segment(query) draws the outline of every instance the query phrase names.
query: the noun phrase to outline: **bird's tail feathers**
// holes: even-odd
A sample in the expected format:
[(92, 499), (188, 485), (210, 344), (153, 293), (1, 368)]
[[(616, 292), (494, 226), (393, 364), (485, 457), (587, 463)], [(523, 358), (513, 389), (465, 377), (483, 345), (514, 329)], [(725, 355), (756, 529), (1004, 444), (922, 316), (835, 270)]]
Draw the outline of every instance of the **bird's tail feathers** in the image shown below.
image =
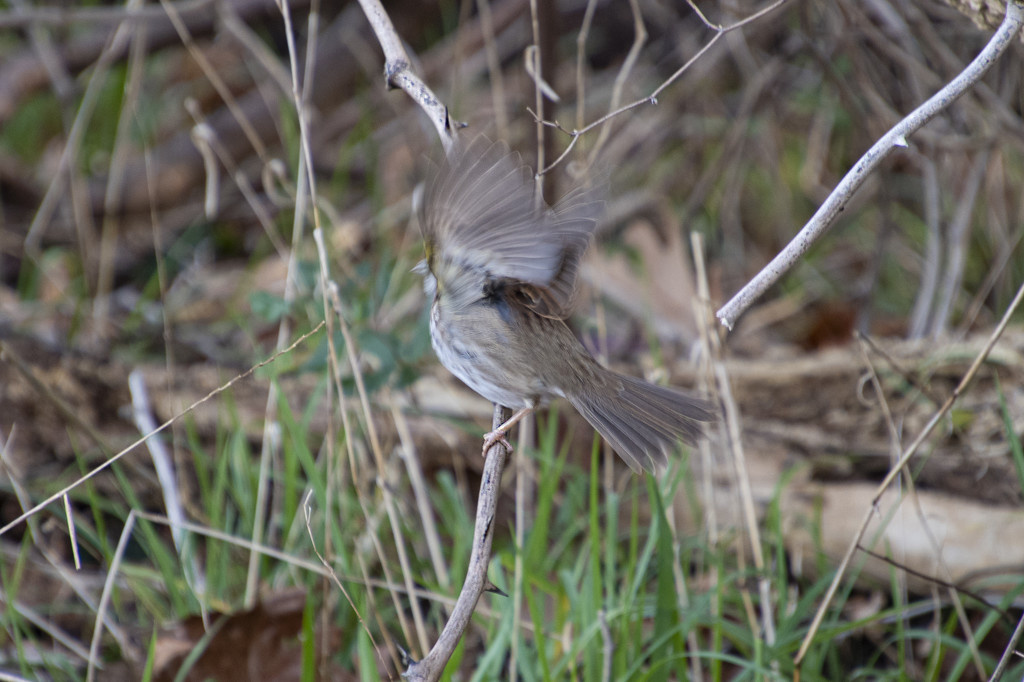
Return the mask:
[(715, 413), (710, 403), (681, 391), (656, 385), (631, 377), (604, 370), (610, 374), (606, 386), (608, 390), (588, 391), (586, 395), (566, 395), (567, 399), (594, 428), (606, 439), (625, 462), (636, 472), (644, 470), (652, 473), (667, 465), (667, 454), (681, 442), (693, 445), (703, 433), (702, 424), (714, 421)]

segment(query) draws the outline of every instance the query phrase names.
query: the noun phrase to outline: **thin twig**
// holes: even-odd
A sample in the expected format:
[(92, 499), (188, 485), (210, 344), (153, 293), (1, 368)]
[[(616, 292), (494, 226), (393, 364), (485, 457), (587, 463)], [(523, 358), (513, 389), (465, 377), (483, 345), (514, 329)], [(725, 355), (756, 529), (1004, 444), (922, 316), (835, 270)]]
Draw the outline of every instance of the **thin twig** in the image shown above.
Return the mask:
[(1024, 237), (1024, 222), (1021, 222), (1015, 231), (999, 249), (993, 261), (989, 267), (985, 279), (977, 289), (973, 299), (961, 316), (960, 323), (953, 335), (954, 340), (962, 341), (969, 331), (974, 328), (978, 316), (982, 308), (989, 299), (990, 294), (997, 283), (1003, 276), (1009, 263), (1016, 262), (1015, 258), (1019, 258), (1018, 248)]
[(1004, 671), (1013, 657), (1021, 655), (1016, 648), (1017, 644), (1024, 633), (1024, 616), (1023, 614), (1004, 650), (1003, 654), (989, 679), (989, 682), (998, 682), (1002, 677)]
[[(343, 312), (337, 285), (332, 279), (325, 284), (325, 307), (329, 303), (334, 313), (333, 317), (328, 313), (328, 319), (336, 318), (345, 343), (345, 352), (356, 384), (377, 469), (378, 476), (385, 476), (386, 470), (380, 443), (372, 418), (368, 398), (358, 360), (358, 352)], [(362, 513), (367, 520), (372, 518), (368, 501), (362, 491), (362, 482), (351, 446), (352, 438), (347, 436), (353, 484)], [(372, 543), (388, 582), (393, 583), (383, 548), (375, 529), (367, 528), (367, 534)], [(412, 632), (409, 627), (403, 606), (395, 592), (390, 591), (406, 644), (412, 641)], [(323, 243), (323, 231), (317, 228), (313, 233), (320, 261), (321, 278), (327, 276), (326, 248)], [(346, 434), (351, 434), (344, 395), (339, 384), (335, 389), (339, 398)], [(332, 362), (331, 369), (336, 382), (340, 374), (337, 362), (336, 349), (331, 345)], [(389, 496), (384, 499), (388, 515), (393, 518), (392, 510), (393, 502)], [(370, 471), (363, 460), (362, 470)], [(396, 541), (401, 541), (401, 535), (396, 535)], [(360, 556), (361, 568), (365, 570)]]
[[(716, 388), (723, 404), (729, 408), (724, 411), (725, 422), (724, 426), (738, 486), (739, 501), (758, 578), (761, 612), (759, 629), (768, 645), (774, 645), (776, 636), (774, 618), (771, 610), (772, 606), (770, 578), (767, 571), (748, 468), (742, 441), (742, 430), (739, 423), (740, 414), (732, 393), (730, 377), (724, 363), (719, 361), (722, 351), (719, 337), (699, 321), (704, 332), (703, 339), (708, 348)], [(691, 240), (698, 277), (698, 290), (702, 299), (707, 300), (706, 275), (703, 258), (703, 241), (697, 233), (691, 233)], [(710, 462), (705, 462), (705, 478), (710, 470)], [(710, 500), (705, 501), (713, 509)], [(751, 619), (755, 624), (758, 619)]]
[(385, 662), (378, 646), (370, 630), (350, 594), (333, 568), (317, 547), (312, 527), (312, 489), (306, 495), (302, 504), (306, 528), (314, 552), (332, 581), (343, 594), (361, 626), (366, 634), (378, 656), (383, 667)]
[[(61, 499), (64, 495), (97, 475), (150, 439), (198, 407), (231, 387), (239, 381), (248, 377), (258, 370), (270, 364), (299, 346), (319, 331), (325, 324), (321, 322), (311, 330), (294, 341), (291, 345), (236, 376), (193, 403), (183, 411), (164, 422), (157, 428), (141, 437), (125, 448), (115, 454), (96, 467), (9, 522), (0, 529), (0, 537), (52, 503)], [(5, 354), (4, 346), (0, 342), (0, 358)]]
[[(513, 578), (513, 596), (512, 633), (508, 671), (509, 682), (515, 682), (518, 678), (519, 648), (519, 631), (522, 620), (523, 588), (524, 572), (523, 557), (527, 519), (527, 507), (533, 498), (535, 490), (531, 484), (534, 468), (532, 459), (519, 456), (515, 469), (515, 556)], [(539, 115), (535, 123), (537, 152), (535, 168), (543, 168), (546, 156), (545, 127), (542, 122), (545, 103), (545, 95), (555, 103), (559, 101), (558, 95), (544, 80), (543, 64), (546, 57), (554, 59), (554, 55), (542, 55), (542, 43), (541, 24), (537, 0), (529, 0), (533, 43), (525, 49), (525, 64), (527, 73), (534, 81), (534, 105)], [(519, 425), (520, 450), (531, 445), (534, 422), (531, 415)], [(535, 184), (535, 210), (542, 210), (544, 190), (544, 176), (536, 173), (534, 180)], [(548, 32), (554, 30), (552, 26), (546, 24), (543, 29)]]
[[(414, 588), (414, 574), (403, 533), (404, 525), (401, 521), (401, 516), (391, 491), (391, 487), (383, 477), (387, 472), (383, 470), (379, 472), (377, 481), (394, 541), (402, 577), (408, 591), (412, 592)], [(420, 600), (412, 599), (408, 605), (411, 610), (420, 652), (426, 652), (430, 647)], [(411, 646), (413, 642), (406, 642)]]
[(858, 531), (848, 547), (830, 586), (819, 606), (818, 610), (794, 660), (795, 665), (800, 664), (807, 652), (824, 618), (825, 613), (854, 554), (865, 533), (870, 522), (877, 512), (877, 505), (889, 486), (897, 477), (934, 429), (939, 424), (971, 382), (987, 358), (1009, 323), (1011, 317), (1024, 298), (1024, 285), (1022, 285), (996, 328), (985, 345), (952, 393), (932, 417), (918, 436), (903, 453), (876, 489), (872, 504), (866, 509)]
[[(630, 77), (648, 37), (642, 14), (637, 0), (628, 0), (633, 20), (634, 39), (629, 51), (613, 82), (612, 93), (609, 108), (613, 110), (618, 108), (622, 99), (623, 88)], [(611, 126), (604, 126), (601, 130), (589, 156), (590, 166), (594, 163), (611, 133)]]
[(840, 182), (814, 215), (784, 250), (780, 253), (724, 306), (718, 311), (717, 316), (728, 329), (732, 329), (739, 316), (789, 269), (831, 225), (859, 187), (875, 168), (897, 147), (907, 145), (907, 138), (977, 83), (1007, 48), (1024, 24), (1024, 4), (1019, 0), (1009, 0), (1004, 22), (975, 60), (936, 94), (895, 125), (870, 148)]
[[(535, 168), (542, 169), (545, 165), (545, 156), (544, 98), (542, 88), (542, 72), (543, 56), (540, 50), (541, 41), (539, 17), (537, 0), (530, 0), (530, 11), (532, 38), (533, 42), (524, 52), (524, 63), (526, 71), (531, 74), (534, 85), (534, 107), (537, 113), (535, 117), (536, 137), (537, 150)], [(543, 173), (537, 173), (535, 180), (536, 188), (535, 199), (538, 210), (543, 202)]]
[[(858, 346), (863, 360), (868, 369), (871, 382), (890, 434), (890, 448), (893, 465), (898, 461), (901, 448), (900, 435), (876, 370), (867, 353), (868, 344), (864, 341), (864, 337), (857, 333), (857, 338), (860, 342)], [(922, 509), (912, 476), (904, 476), (902, 472), (896, 478), (897, 487), (901, 488), (906, 484), (908, 497), (912, 500), (921, 530), (932, 548), (938, 569), (947, 577), (947, 584), (951, 581), (952, 575), (942, 555), (942, 547), (932, 530), (927, 515)], [(984, 677), (984, 669), (977, 646), (976, 638), (959, 595), (955, 589), (949, 587), (950, 597), (964, 632), (979, 678)], [(905, 573), (898, 573), (898, 579), (902, 598), (906, 601), (908, 597)], [(904, 499), (902, 488), (899, 500)]]
[(597, 0), (588, 0), (576, 41), (577, 52), (576, 69), (576, 97), (577, 101), (576, 112), (576, 128), (584, 127), (586, 85), (584, 76), (586, 51), (586, 44), (590, 31), (597, 3)]
[[(252, 537), (255, 542), (263, 542), (267, 523), (272, 515), (271, 510), (267, 509), (272, 465), (280, 451), (280, 425), (278, 419), (278, 388), (276, 382), (271, 382), (265, 403), (264, 422), (261, 444)], [(283, 244), (272, 241), (287, 264), (285, 282), (284, 301), (291, 303), (296, 296), (298, 287), (294, 274), (298, 258), (298, 246), (305, 232), (305, 218), (306, 194), (303, 190), (305, 177), (301, 171), (309, 162), (307, 145), (303, 145), (299, 160), (299, 173), (296, 203), (293, 218), (293, 249), (285, 250)], [(244, 601), (247, 608), (253, 608), (258, 592), (260, 562), (255, 552), (250, 552)], [(286, 41), (289, 49), (289, 62), (291, 69), (293, 95), (298, 89), (295, 62), (294, 33), (291, 26), (289, 5), (285, 2), (279, 5), (285, 24)], [(277, 347), (283, 346), (291, 334), (291, 323), (288, 316), (284, 316), (278, 328)], [(300, 137), (305, 142), (306, 132), (304, 110), (296, 105), (300, 128)], [(271, 165), (261, 145), (252, 144), (266, 168)], [(234, 172), (240, 188), (248, 186), (248, 180), (242, 173)], [(231, 110), (244, 130), (248, 131), (249, 121)], [(265, 214), (258, 202), (249, 200), (257, 215)], [(233, 100), (225, 98), (226, 103), (231, 108)], [(267, 234), (277, 234), (268, 229)]]
[(104, 621), (107, 608), (121, 564), (135, 525), (136, 512), (133, 508), (129, 514), (123, 528), (110, 565), (97, 608), (97, 614), (90, 646), (87, 670), (86, 682), (91, 682), (94, 678), (96, 665), (99, 658), (99, 647), (102, 631), (100, 624)]
[[(386, 475), (383, 455), (358, 360), (358, 353), (344, 317), (338, 288), (331, 277), (321, 223), (317, 187), (313, 164), (309, 128), (309, 102), (314, 85), (312, 57), (307, 62), (301, 91), (300, 86), (298, 52), (291, 23), (291, 10), (288, 0), (279, 0), (279, 7), (285, 23), (290, 68), (292, 101), (298, 118), (301, 149), (296, 197), (295, 224), (295, 246), (305, 221), (307, 202), (311, 207), (314, 228), (313, 235), (317, 251), (324, 318), (331, 322), (330, 307), (334, 309), (346, 346), (347, 356), (357, 388), (365, 426), (376, 461), (378, 478)], [(412, 585), (405, 555), (405, 549), (397, 521), (397, 514), (390, 496), (385, 494), (385, 504), (401, 559), (408, 589)], [(330, 368), (335, 381), (334, 392), (340, 401), (347, 434), (352, 433), (348, 428), (344, 396), (337, 382), (339, 375), (336, 350), (333, 343), (333, 324), (328, 324), (328, 343), (330, 351)], [(349, 452), (357, 498), (365, 517), (369, 519), (367, 502), (362, 493), (350, 447)], [(388, 582), (392, 583), (377, 532), (369, 532), (372, 544), (383, 566)], [(407, 643), (411, 639), (404, 614), (395, 592), (391, 592)], [(413, 601), (414, 617), (420, 639), (425, 642), (425, 631), (417, 602)], [(309, 27), (311, 35), (316, 35), (318, 16), (314, 5)], [(387, 635), (388, 650), (394, 651), (394, 644)], [(315, 52), (315, 45), (311, 42), (307, 47), (310, 53)], [(365, 575), (365, 565), (360, 554), (359, 563)], [(333, 404), (333, 394), (329, 391), (329, 403)], [(333, 451), (333, 445), (329, 440), (328, 448)], [(298, 248), (293, 248), (292, 253), (299, 253)], [(345, 438), (350, 446), (352, 438)]]
[(476, 0), (477, 8), (483, 40), (485, 54), (487, 62), (489, 79), (491, 86), (491, 95), (495, 117), (495, 125), (498, 139), (509, 139), (509, 125), (503, 73), (497, 47), (493, 19), (490, 8), (489, 0)]
[[(292, 11), (290, 0), (278, 0), (278, 7), (284, 21), (288, 58), (288, 73), (278, 79), (284, 90), (290, 93), (300, 129), (300, 150), (294, 191), (293, 244), (289, 252), (287, 281), (291, 286), (287, 290), (291, 295), (295, 289), (293, 273), (305, 234), (310, 206), (312, 211), (313, 231), (318, 258), (321, 293), (326, 291), (330, 276), (324, 244), (321, 238), (319, 200), (311, 155), (308, 116), (310, 102), (315, 82), (320, 17), (318, 0), (311, 1), (307, 21), (307, 37), (305, 67), (300, 87), (298, 55), (292, 21)], [(335, 353), (333, 327), (326, 295), (321, 297), (322, 310), (328, 326), (329, 370), (336, 383), (326, 382), (327, 416), (327, 434), (334, 434), (335, 396), (342, 394), (338, 385), (337, 357)], [(336, 458), (334, 437), (327, 437), (325, 441), (327, 468), (324, 504), (328, 518), (334, 511), (335, 490), (337, 483), (334, 473)], [(332, 545), (332, 536), (325, 521), (323, 551), (330, 557)], [(266, 54), (267, 69), (276, 70), (277, 65), (271, 54)], [(325, 638), (321, 647), (321, 663), (326, 661), (328, 645)], [(307, 530), (313, 542), (313, 537), (307, 504)], [(325, 626), (330, 616), (326, 608), (321, 615)], [(272, 173), (278, 165), (264, 164), (264, 169)], [(386, 637), (389, 653), (395, 651), (390, 637)], [(371, 589), (368, 596), (371, 608), (376, 606)], [(354, 612), (359, 616), (349, 595), (343, 591)], [(344, 419), (345, 407), (343, 395), (340, 399)], [(283, 335), (286, 326), (282, 325), (278, 335)], [(269, 396), (267, 410), (272, 410)], [(316, 550), (319, 557), (323, 560), (320, 550)], [(324, 637), (329, 628), (323, 627)], [(346, 434), (350, 433), (346, 420)], [(364, 566), (361, 555), (358, 562)]]
[[(693, 64), (707, 53), (718, 41), (724, 35), (748, 24), (775, 10), (789, 0), (777, 0), (770, 5), (742, 20), (727, 26), (714, 25), (704, 19), (707, 26), (716, 32), (713, 38), (654, 90), (648, 95), (611, 111), (585, 126), (568, 131), (554, 121), (541, 120), (537, 123), (562, 130), (571, 136), (568, 147), (547, 168), (538, 163), (538, 168), (543, 168), (537, 174), (543, 175), (549, 172), (566, 158), (581, 136), (614, 118), (638, 107), (648, 104), (657, 104), (658, 95), (680, 78)], [(535, 112), (534, 118), (539, 118)]]
[[(706, 389), (715, 385), (715, 367), (722, 364), (722, 348), (716, 329), (712, 326), (713, 315), (706, 264), (704, 240), (699, 232), (690, 232), (690, 240), (698, 300), (694, 307), (694, 315), (700, 339), (701, 360), (700, 365), (701, 386)], [(700, 465), (703, 512), (703, 526), (707, 535), (707, 544), (710, 551), (717, 550), (719, 538), (718, 520), (716, 510), (713, 457), (710, 440), (705, 438), (699, 441)], [(691, 677), (696, 682), (703, 682), (703, 670), (698, 656), (693, 656), (691, 663)], [(683, 573), (676, 562), (681, 604), (688, 598)], [(688, 646), (693, 653), (700, 650), (696, 631), (692, 630), (687, 635)], [(738, 412), (738, 407), (734, 402), (728, 403), (722, 400), (723, 412)], [(712, 585), (717, 582), (717, 567), (712, 565)]]
[(860, 551), (875, 559), (907, 573), (925, 582), (937, 585), (957, 593), (966, 595), (985, 607), (999, 614), (1007, 625), (1013, 625), (1014, 621), (1007, 610), (988, 600), (985, 596), (978, 592), (939, 577), (916, 570), (909, 566), (900, 563), (863, 545), (857, 545)]

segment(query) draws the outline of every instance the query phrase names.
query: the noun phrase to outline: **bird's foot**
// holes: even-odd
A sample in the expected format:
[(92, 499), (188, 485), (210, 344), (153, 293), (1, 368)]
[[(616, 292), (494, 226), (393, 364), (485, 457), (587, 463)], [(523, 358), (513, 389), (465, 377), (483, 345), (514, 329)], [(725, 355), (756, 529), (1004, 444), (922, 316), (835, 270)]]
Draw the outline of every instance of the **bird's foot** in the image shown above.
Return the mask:
[(520, 409), (496, 429), (484, 435), (484, 442), (482, 453), (486, 457), (488, 450), (496, 444), (501, 443), (506, 447), (506, 453), (511, 453), (513, 449), (506, 436), (507, 432), (524, 417), (528, 414), (533, 411), (533, 406)]
[(514, 450), (507, 438), (505, 431), (500, 428), (484, 434), (484, 441), (482, 451), (482, 455), (486, 457), (489, 450), (495, 445), (500, 443), (505, 447), (506, 453), (510, 453)]

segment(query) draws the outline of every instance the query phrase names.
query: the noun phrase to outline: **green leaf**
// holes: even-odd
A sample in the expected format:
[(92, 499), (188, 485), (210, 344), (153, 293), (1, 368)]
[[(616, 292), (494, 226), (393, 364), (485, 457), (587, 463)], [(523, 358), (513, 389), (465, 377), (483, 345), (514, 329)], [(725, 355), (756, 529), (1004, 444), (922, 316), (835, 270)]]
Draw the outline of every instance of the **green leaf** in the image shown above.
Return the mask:
[(277, 322), (289, 313), (290, 307), (289, 303), (280, 297), (264, 291), (255, 291), (250, 294), (249, 299), (250, 306), (254, 314), (268, 322)]

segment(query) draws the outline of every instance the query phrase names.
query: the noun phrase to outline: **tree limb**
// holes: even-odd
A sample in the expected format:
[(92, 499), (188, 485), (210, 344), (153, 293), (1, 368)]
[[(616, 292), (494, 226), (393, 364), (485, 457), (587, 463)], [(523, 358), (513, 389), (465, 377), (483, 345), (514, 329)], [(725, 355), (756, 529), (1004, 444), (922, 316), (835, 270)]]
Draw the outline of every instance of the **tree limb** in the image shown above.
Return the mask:
[(739, 316), (759, 297), (780, 279), (831, 225), (866, 178), (897, 147), (907, 147), (907, 138), (977, 83), (1004, 52), (1024, 24), (1024, 3), (1019, 0), (1009, 0), (1003, 23), (983, 50), (964, 70), (937, 93), (894, 126), (870, 148), (840, 182), (814, 215), (789, 244), (723, 307), (717, 312), (717, 316), (727, 328), (731, 330)]

